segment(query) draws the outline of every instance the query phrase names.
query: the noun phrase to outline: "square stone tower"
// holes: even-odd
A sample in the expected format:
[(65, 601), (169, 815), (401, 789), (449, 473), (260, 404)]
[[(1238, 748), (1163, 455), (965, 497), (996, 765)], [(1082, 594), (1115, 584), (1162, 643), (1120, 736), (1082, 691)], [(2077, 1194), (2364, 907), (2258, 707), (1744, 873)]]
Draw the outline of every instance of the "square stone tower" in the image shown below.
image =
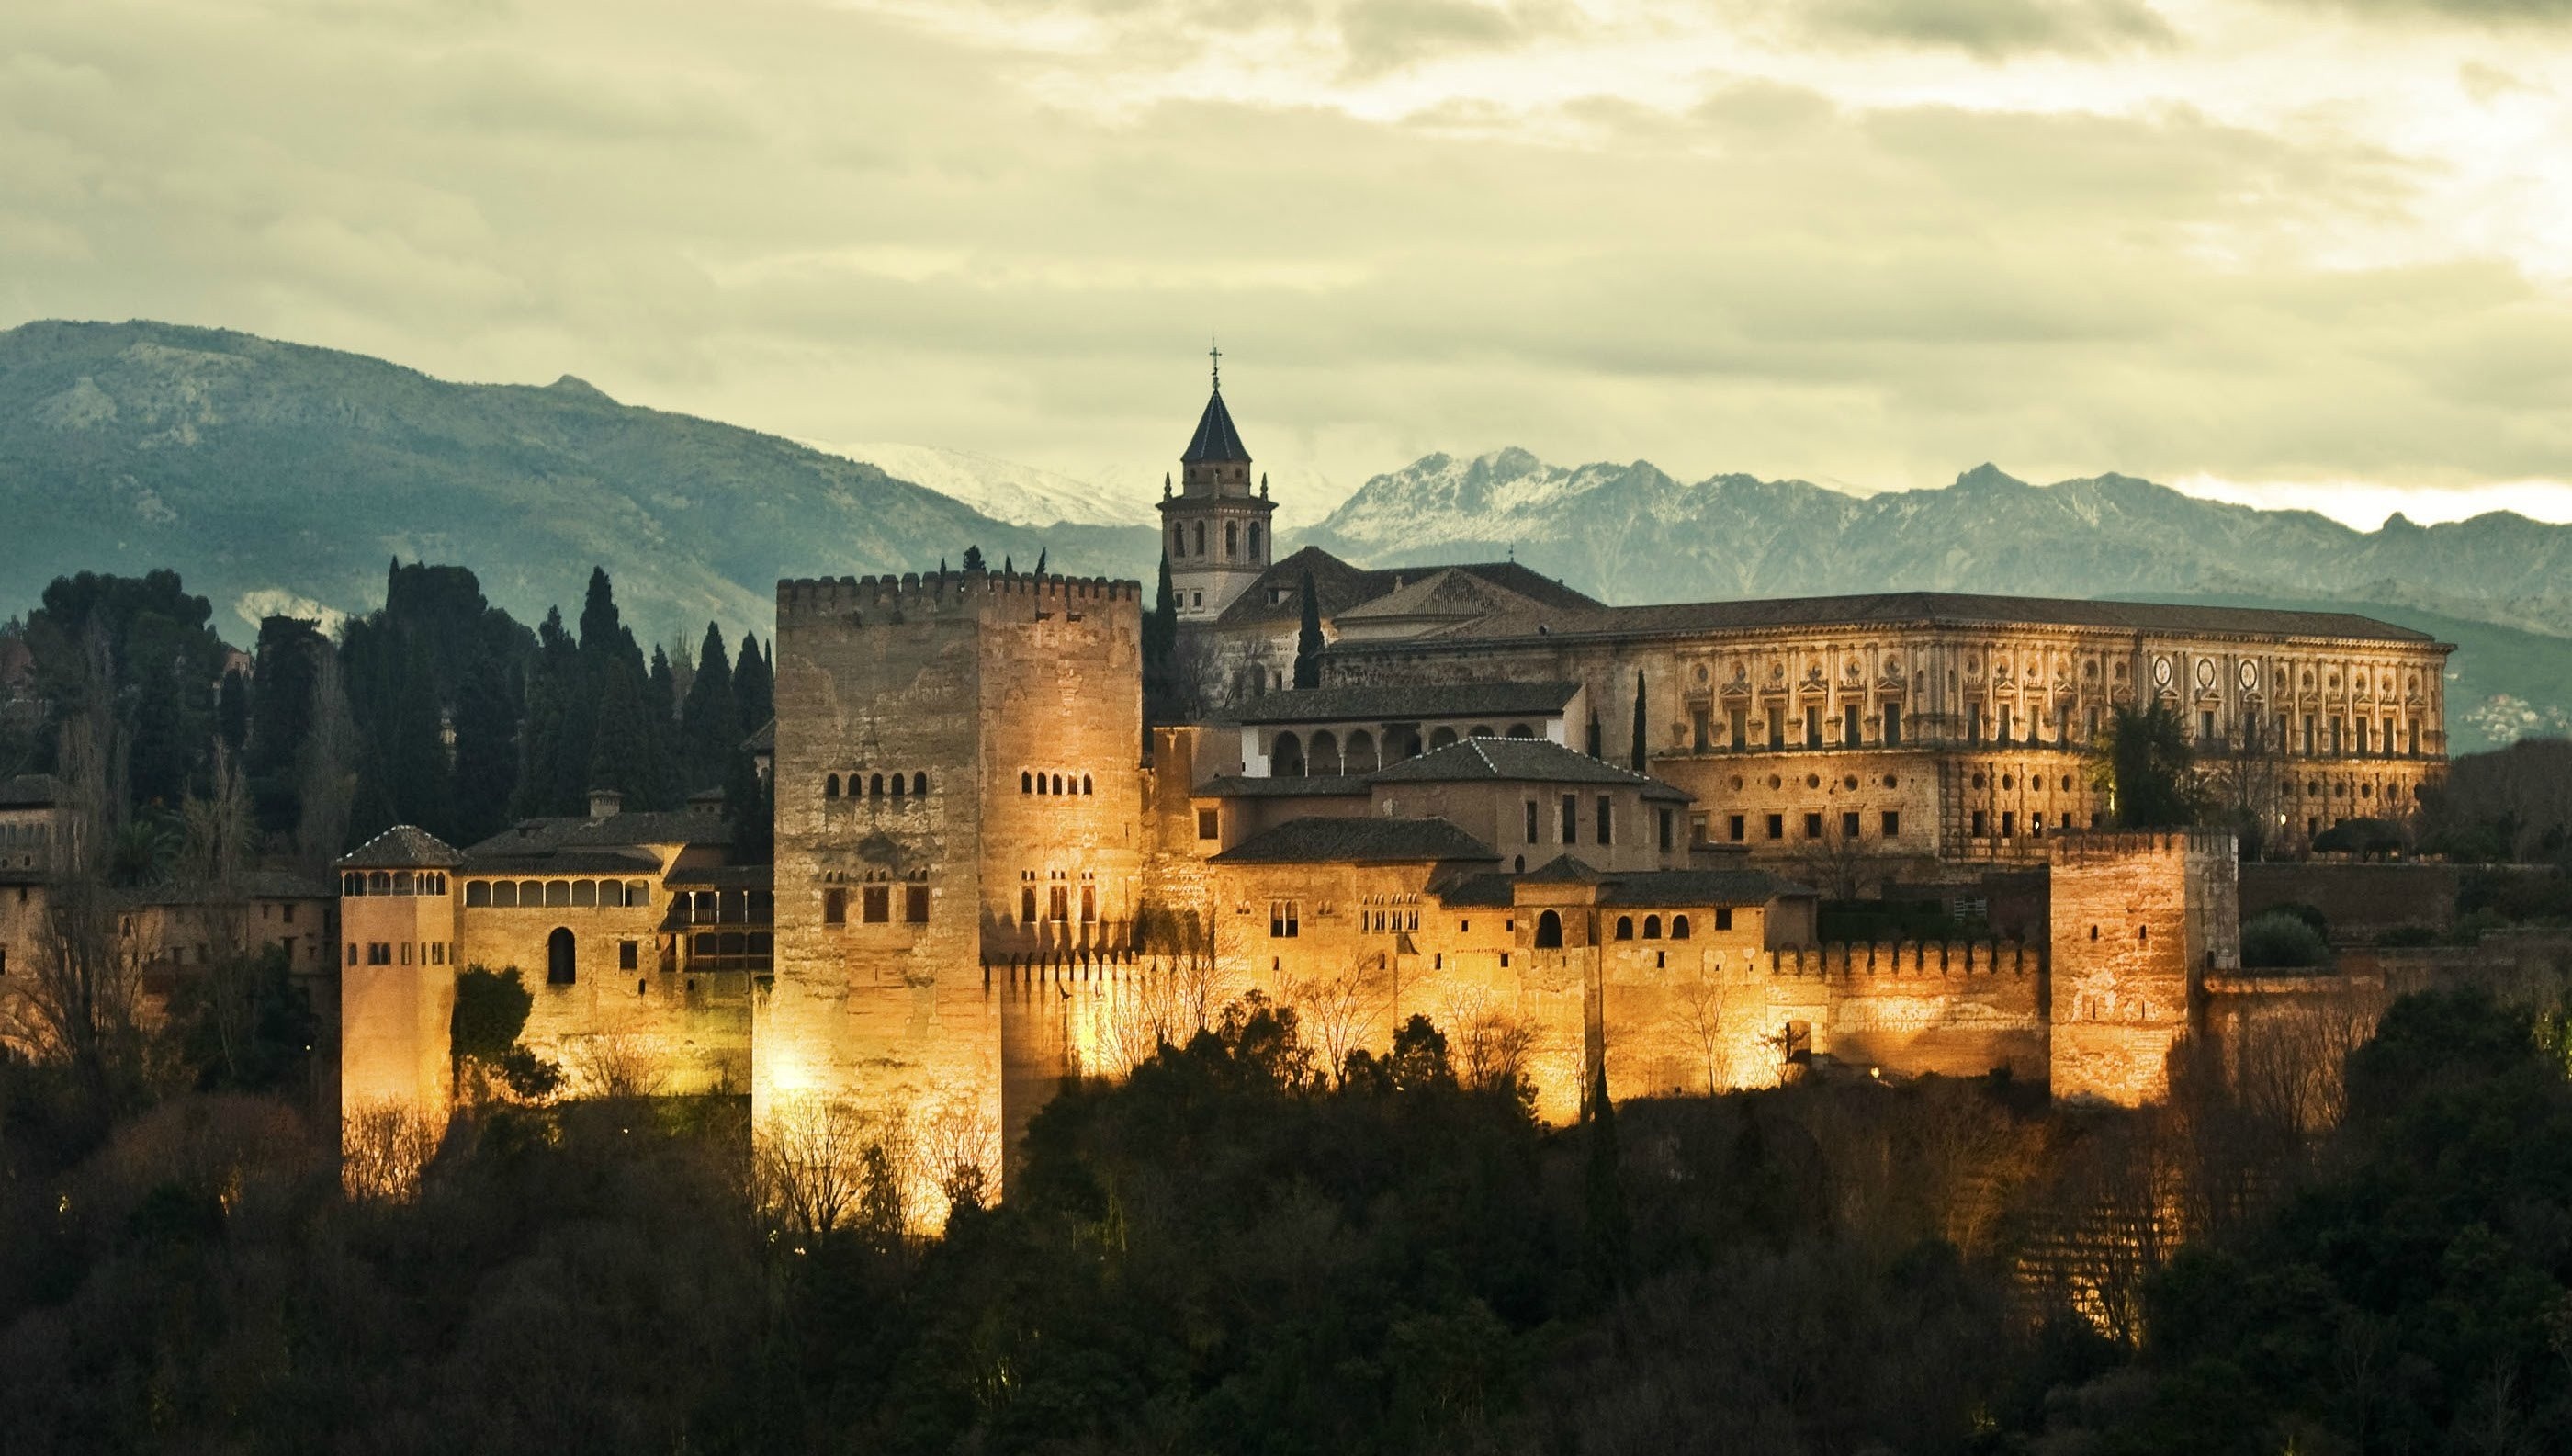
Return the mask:
[(2236, 838), (2227, 830), (2068, 833), (2051, 840), (2051, 1089), (2056, 1100), (2101, 1100), (2132, 1107), (2161, 1099), (2168, 1092), (2168, 1055), (2193, 1028), (2203, 1001), (2204, 977), (2240, 968), (2239, 866)]
[(760, 1127), (823, 1099), (908, 1117), (914, 1126), (973, 1124), (986, 1136), (986, 1170), (999, 1176), (1001, 1128), (1018, 1122), (1003, 1105), (1003, 1017), (1011, 960), (1080, 959), (1128, 944), (1142, 888), (1140, 589), (1138, 583), (974, 572), (780, 582), (777, 598), (775, 788), (775, 974), (753, 1009), (753, 1112)]

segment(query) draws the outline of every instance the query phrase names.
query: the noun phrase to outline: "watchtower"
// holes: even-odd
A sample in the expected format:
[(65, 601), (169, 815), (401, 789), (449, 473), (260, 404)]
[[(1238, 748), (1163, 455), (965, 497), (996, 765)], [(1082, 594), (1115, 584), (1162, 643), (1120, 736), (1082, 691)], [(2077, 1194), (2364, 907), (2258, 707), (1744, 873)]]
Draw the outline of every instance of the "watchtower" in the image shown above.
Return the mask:
[(1141, 888), (1139, 584), (974, 571), (780, 582), (777, 600), (775, 790), (775, 976), (753, 1006), (753, 1098), (760, 1125), (816, 1098), (989, 1128), (987, 1170), (997, 1175), (1002, 1106), (1001, 1009), (987, 968), (1042, 956), (1078, 956), (1128, 942)]
[(2193, 1028), (2202, 1005), (2205, 977), (2240, 969), (2238, 842), (2230, 831), (2177, 830), (2062, 834), (2051, 842), (2051, 1086), (2057, 1100), (2097, 1099), (2132, 1107), (2161, 1099), (2168, 1091), (2168, 1055)]

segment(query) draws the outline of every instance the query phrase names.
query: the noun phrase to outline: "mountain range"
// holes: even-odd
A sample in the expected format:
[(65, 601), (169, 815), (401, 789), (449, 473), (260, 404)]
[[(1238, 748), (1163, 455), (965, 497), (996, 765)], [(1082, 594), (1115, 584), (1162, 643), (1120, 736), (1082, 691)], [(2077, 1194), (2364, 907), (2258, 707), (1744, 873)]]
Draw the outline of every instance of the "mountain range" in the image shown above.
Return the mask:
[[(333, 618), (377, 603), (388, 558), (446, 560), (474, 567), (492, 600), (526, 620), (578, 599), (589, 564), (609, 569), (630, 622), (656, 640), (691, 640), (709, 618), (766, 631), (777, 577), (932, 569), (977, 543), (991, 562), (1149, 580), (1158, 554), (1146, 492), (926, 445), (810, 445), (700, 418), (623, 404), (570, 375), (545, 386), (455, 383), (362, 356), (166, 323), (41, 323), (0, 333), (0, 509), (14, 525), (0, 564), (0, 615), (27, 609), (57, 573), (172, 566), (218, 606), (218, 625), (237, 641), (268, 611)], [(1466, 457), (1435, 454), (1371, 479), (1307, 531), (1281, 531), (1280, 549), (1311, 542), (1367, 566), (1516, 558), (1608, 601), (1628, 602), (1927, 588), (2065, 595), (2248, 599), (2353, 606), (2458, 640), (2453, 720), (2459, 745), (2572, 727), (2572, 529), (2501, 513), (2424, 527), (2398, 516), (2363, 532), (2316, 514), (2217, 503), (2116, 473), (2035, 486), (1984, 464), (1947, 487), (1860, 496), (1806, 482), (1730, 474), (1682, 483), (1646, 462), (1559, 467), (1517, 448)]]

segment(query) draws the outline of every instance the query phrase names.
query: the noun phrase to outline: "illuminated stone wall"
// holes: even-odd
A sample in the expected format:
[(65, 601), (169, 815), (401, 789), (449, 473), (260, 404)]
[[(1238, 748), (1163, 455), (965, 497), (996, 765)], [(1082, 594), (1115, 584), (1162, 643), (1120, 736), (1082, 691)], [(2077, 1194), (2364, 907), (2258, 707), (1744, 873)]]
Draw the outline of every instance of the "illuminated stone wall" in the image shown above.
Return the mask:
[[(812, 1097), (852, 1101), (880, 1116), (986, 1126), (993, 1147), (1033, 1109), (1009, 1101), (1050, 1092), (1046, 1076), (1029, 1060), (1014, 1079), (1004, 1069), (1003, 1015), (1010, 962), (1097, 954), (1126, 940), (1143, 888), (1138, 587), (1130, 583), (974, 574), (780, 582), (778, 595), (776, 789), (776, 976), (753, 1007), (753, 1116), (764, 1124)], [(899, 797), (831, 795), (830, 781), (904, 774), (914, 791)], [(885, 895), (886, 918), (870, 924), (866, 911), (875, 888)], [(908, 916), (914, 894), (926, 897), (923, 919)], [(831, 923), (833, 898), (844, 897), (843, 923)]]
[[(451, 946), (458, 938), (453, 895), (373, 895), (341, 898), (339, 920), (340, 1087), (343, 1118), (391, 1102), (415, 1107), (442, 1124), (451, 1090), (450, 1029), (457, 967), (451, 954), (438, 965), (426, 946)], [(392, 946), (391, 964), (368, 965), (368, 946)]]
[(2086, 833), (2057, 839), (2052, 848), (2052, 1090), (2056, 1099), (2098, 1099), (2129, 1106), (2158, 1100), (2167, 1092), (2169, 1053), (2190, 1030), (2206, 975), (2236, 972), (2240, 968), (2238, 866), (2233, 835), (2214, 831)]

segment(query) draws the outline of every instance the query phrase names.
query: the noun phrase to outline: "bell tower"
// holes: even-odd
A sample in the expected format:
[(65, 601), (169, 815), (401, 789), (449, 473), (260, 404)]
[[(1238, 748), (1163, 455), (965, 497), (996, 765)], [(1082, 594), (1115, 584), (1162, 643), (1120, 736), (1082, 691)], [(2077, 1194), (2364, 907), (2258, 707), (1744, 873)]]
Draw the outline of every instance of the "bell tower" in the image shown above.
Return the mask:
[(1264, 475), (1253, 485), (1251, 462), (1220, 391), (1220, 350), (1210, 346), (1212, 392), (1182, 459), (1177, 493), (1166, 475), (1160, 510), (1164, 521), (1163, 543), (1180, 623), (1210, 622), (1264, 570), (1271, 560), (1273, 503), (1268, 499)]

